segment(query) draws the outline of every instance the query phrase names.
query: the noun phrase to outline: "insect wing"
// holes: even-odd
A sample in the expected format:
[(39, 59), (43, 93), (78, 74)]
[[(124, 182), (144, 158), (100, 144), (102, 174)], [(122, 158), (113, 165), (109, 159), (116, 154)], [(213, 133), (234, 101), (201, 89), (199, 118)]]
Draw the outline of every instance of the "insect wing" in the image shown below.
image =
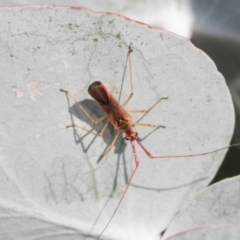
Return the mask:
[(101, 105), (108, 105), (110, 102), (110, 98), (111, 94), (108, 90), (101, 82), (97, 81), (90, 85), (88, 89), (88, 93)]
[(126, 124), (131, 122), (131, 118), (129, 114), (126, 111), (118, 102), (105, 86), (100, 82), (94, 82), (89, 86), (88, 90), (89, 94), (93, 97), (104, 112), (108, 117), (108, 118), (112, 124), (115, 128), (119, 128), (125, 125)]

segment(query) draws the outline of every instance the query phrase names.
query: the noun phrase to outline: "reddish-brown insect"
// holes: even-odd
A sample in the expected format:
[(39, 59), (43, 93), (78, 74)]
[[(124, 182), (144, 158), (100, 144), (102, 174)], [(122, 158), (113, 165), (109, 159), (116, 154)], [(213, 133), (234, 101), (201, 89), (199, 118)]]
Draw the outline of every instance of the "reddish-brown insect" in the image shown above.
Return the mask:
[[(125, 135), (125, 139), (130, 141), (134, 156), (135, 163), (135, 167), (129, 179), (125, 189), (112, 215), (107, 224), (100, 234), (99, 233), (98, 240), (100, 238), (109, 225), (117, 211), (123, 199), (136, 172), (139, 165), (139, 160), (135, 148), (134, 141), (136, 141), (146, 154), (151, 158), (172, 158), (193, 157), (205, 155), (226, 149), (230, 147), (240, 145), (240, 144), (235, 144), (219, 149), (199, 154), (184, 155), (170, 156), (154, 156), (146, 149), (138, 138), (138, 133), (134, 131), (133, 126), (137, 125), (149, 127), (163, 127), (165, 126), (155, 125), (149, 123), (133, 122), (131, 117), (128, 113), (123, 107), (129, 102), (133, 95), (133, 83), (131, 75), (131, 64), (130, 55), (132, 51), (129, 47), (128, 57), (130, 70), (131, 92), (129, 96), (125, 102), (121, 106), (119, 103), (105, 86), (101, 82), (97, 81), (91, 84), (88, 89), (89, 93), (106, 115), (96, 120), (93, 119), (86, 111), (68, 91), (60, 89), (72, 98), (84, 112), (88, 116), (92, 123), (97, 124), (103, 120), (103, 119), (107, 118), (107, 121), (100, 132), (96, 135), (102, 136), (109, 122), (113, 125), (117, 132), (107, 149), (103, 154), (103, 156), (112, 149), (120, 133), (123, 132)], [(166, 98), (161, 98), (156, 102), (147, 110), (135, 110), (130, 112), (138, 112), (147, 113), (153, 108), (162, 100), (168, 99)], [(67, 127), (77, 127), (90, 132), (92, 132), (84, 128), (74, 125), (73, 125)]]

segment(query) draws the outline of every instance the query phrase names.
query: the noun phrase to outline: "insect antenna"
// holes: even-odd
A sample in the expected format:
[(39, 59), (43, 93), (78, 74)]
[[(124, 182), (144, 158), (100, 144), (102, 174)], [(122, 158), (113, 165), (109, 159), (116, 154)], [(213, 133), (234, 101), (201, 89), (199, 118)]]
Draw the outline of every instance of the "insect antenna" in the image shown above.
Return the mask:
[(136, 151), (134, 143), (134, 141), (130, 141), (134, 156), (135, 163), (135, 167), (127, 183), (127, 185), (114, 211), (111, 217), (108, 221), (106, 225), (102, 231), (99, 235), (97, 239), (100, 240), (100, 238), (105, 231), (108, 227), (115, 215), (124, 198), (127, 191), (135, 174), (137, 170), (139, 165), (139, 161)]
[(197, 154), (181, 155), (174, 155), (158, 156), (153, 156), (143, 145), (139, 139), (136, 139), (136, 140), (139, 145), (147, 155), (148, 157), (153, 158), (185, 158), (196, 157), (206, 155), (217, 152), (227, 149), (228, 149), (232, 147), (240, 146), (240, 143), (233, 144), (226, 147), (220, 148), (215, 150), (202, 153)]

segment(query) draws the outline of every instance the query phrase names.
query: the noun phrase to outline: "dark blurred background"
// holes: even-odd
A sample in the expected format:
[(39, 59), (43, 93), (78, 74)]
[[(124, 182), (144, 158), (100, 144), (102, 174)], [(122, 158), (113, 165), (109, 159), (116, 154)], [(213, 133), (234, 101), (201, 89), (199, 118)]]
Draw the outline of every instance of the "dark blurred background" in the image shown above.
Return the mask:
[[(203, 1), (191, 1), (191, 8), (193, 13), (194, 19), (192, 31), (192, 36), (190, 39), (194, 45), (201, 49), (210, 56), (215, 63), (218, 69), (223, 75), (230, 90), (235, 108), (236, 120), (234, 135), (231, 143), (240, 143), (240, 64), (240, 2), (237, 0), (222, 1), (224, 0), (212, 1), (201, 0)], [(240, 174), (240, 148), (234, 147), (229, 149), (224, 161), (212, 182), (213, 183), (229, 177), (235, 176)]]
[[(231, 143), (236, 143), (240, 142), (240, 130), (239, 126), (240, 120), (240, 103), (239, 105), (240, 95), (240, 39), (238, 42), (236, 39), (226, 36), (217, 36), (210, 33), (202, 33), (198, 31), (194, 31), (191, 40), (195, 46), (201, 49), (209, 55), (215, 63), (219, 71), (222, 73), (226, 80), (228, 86), (231, 93), (234, 105), (235, 106), (236, 122), (234, 134)], [(240, 148), (234, 147), (230, 148), (217, 174), (213, 180), (212, 183), (219, 181), (225, 178), (231, 177), (240, 174)]]

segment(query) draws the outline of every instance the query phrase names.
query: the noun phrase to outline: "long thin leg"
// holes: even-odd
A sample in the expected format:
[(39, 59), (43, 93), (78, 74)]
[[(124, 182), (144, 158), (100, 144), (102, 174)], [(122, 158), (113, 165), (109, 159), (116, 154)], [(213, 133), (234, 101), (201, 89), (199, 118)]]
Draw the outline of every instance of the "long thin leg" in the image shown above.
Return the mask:
[(93, 132), (93, 131), (82, 127), (75, 124), (71, 124), (73, 125), (66, 126), (66, 128), (74, 127), (79, 128), (83, 130), (96, 136), (98, 136), (98, 133)]
[(96, 136), (97, 136), (101, 137), (104, 133), (109, 123), (109, 119), (104, 125), (100, 132), (98, 133), (93, 132), (93, 131), (82, 127), (75, 124), (69, 125), (70, 126), (66, 126), (66, 128), (75, 127), (79, 128), (86, 131), (87, 132), (88, 132), (95, 135)]
[(161, 125), (156, 125), (148, 123), (133, 122), (132, 121), (132, 125), (136, 126), (151, 127), (158, 127), (159, 128), (160, 127), (165, 128), (165, 126)]
[(118, 131), (114, 137), (112, 141), (109, 145), (105, 152), (103, 153), (102, 157), (103, 157), (111, 150), (115, 143), (117, 139), (118, 138), (121, 131)]
[(186, 155), (164, 156), (153, 156), (142, 144), (139, 139), (136, 139), (137, 142), (143, 150), (147, 155), (148, 157), (153, 158), (181, 158), (194, 157), (206, 155), (212, 153), (213, 153), (224, 150), (225, 149), (232, 148), (230, 147), (240, 146), (240, 144), (239, 143), (230, 145), (229, 146), (214, 150), (215, 151), (204, 152), (206, 153), (192, 154)]
[(75, 101), (81, 110), (83, 111), (93, 124), (95, 124), (95, 125), (102, 121), (105, 117), (105, 116), (102, 117), (98, 119), (94, 120), (87, 112), (84, 108), (84, 106), (83, 108), (79, 102), (77, 102), (77, 101), (74, 97), (70, 92), (66, 90), (61, 89), (59, 90), (66, 93), (64, 94), (66, 94)]
[(127, 104), (133, 96), (134, 92), (133, 91), (133, 86), (132, 73), (131, 58), (131, 54), (132, 50), (129, 46), (128, 58), (129, 66), (130, 76), (130, 80), (131, 92), (127, 99), (122, 105), (123, 106), (127, 105)]
[(165, 97), (161, 98), (155, 102), (152, 106), (145, 110), (140, 110), (142, 109), (138, 110), (125, 110), (128, 112), (143, 113), (147, 113), (155, 107), (160, 101), (168, 99), (168, 97)]
[(139, 165), (139, 161), (133, 141), (130, 141), (131, 143), (132, 148), (134, 156), (135, 163), (135, 167), (130, 177), (126, 187), (121, 197), (119, 202), (118, 203), (117, 208), (116, 206), (115, 210), (112, 215), (107, 224), (100, 234), (97, 239), (100, 240), (100, 238), (107, 228), (111, 222), (117, 211), (123, 200), (126, 193), (133, 178), (136, 172)]
[(99, 131), (98, 136), (100, 136), (101, 137), (104, 133), (109, 123), (109, 119), (104, 125), (100, 132)]

